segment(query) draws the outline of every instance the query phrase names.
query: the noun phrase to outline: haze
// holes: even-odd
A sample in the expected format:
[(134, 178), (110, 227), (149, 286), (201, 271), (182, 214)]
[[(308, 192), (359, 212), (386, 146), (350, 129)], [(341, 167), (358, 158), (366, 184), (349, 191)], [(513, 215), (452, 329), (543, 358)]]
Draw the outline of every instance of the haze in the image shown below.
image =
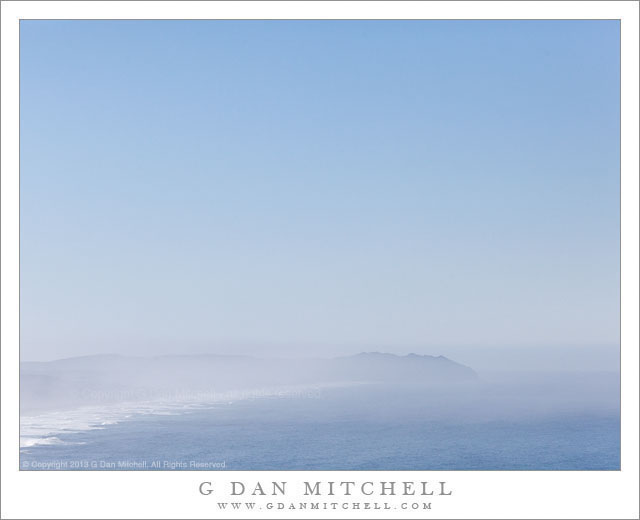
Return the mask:
[(619, 23), (615, 21), (458, 22), (60, 21), (21, 21), (21, 207), (21, 360), (47, 360), (94, 354), (241, 353), (311, 357), (379, 350), (399, 353), (446, 354), (475, 368), (491, 351), (496, 364), (526, 366), (527, 352), (571, 352), (564, 370), (588, 358), (587, 367), (617, 367), (619, 324)]

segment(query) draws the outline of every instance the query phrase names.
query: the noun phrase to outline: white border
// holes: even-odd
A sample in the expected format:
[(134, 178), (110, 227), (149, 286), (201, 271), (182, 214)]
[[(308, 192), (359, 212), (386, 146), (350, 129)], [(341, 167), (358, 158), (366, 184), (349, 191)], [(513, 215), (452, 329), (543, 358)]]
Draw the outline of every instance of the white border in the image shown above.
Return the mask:
[[(230, 512), (221, 513), (214, 504), (224, 498), (217, 492), (215, 498), (198, 495), (197, 486), (203, 480), (211, 480), (216, 488), (223, 488), (229, 480), (286, 480), (292, 488), (304, 480), (399, 480), (445, 480), (455, 493), (450, 497), (434, 497), (432, 511), (413, 514), (401, 510), (383, 511), (294, 511), (262, 510), (251, 513), (242, 510), (234, 515), (239, 518), (325, 518), (329, 517), (376, 518), (408, 517), (460, 518), (638, 518), (638, 270), (638, 139), (638, 2), (630, 2), (302, 2), (1, 2), (2, 92), (1, 215), (2, 219), (1, 280), (2, 325), (1, 330), (2, 419), (1, 468), (2, 487), (1, 518), (229, 518)], [(18, 463), (18, 264), (18, 131), (19, 123), (18, 100), (18, 19), (23, 18), (426, 18), (461, 18), (617, 18), (622, 19), (622, 307), (623, 459), (621, 472), (270, 472), (183, 473), (179, 472), (18, 472)], [(369, 499), (383, 501), (384, 496)]]

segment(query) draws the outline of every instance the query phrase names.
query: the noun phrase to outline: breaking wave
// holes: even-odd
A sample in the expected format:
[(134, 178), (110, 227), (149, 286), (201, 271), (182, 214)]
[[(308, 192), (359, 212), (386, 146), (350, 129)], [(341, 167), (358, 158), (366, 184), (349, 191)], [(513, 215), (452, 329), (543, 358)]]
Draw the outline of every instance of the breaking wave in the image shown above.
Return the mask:
[(180, 415), (231, 404), (236, 401), (265, 398), (295, 398), (303, 392), (307, 394), (322, 388), (338, 386), (349, 386), (345, 384), (327, 384), (313, 386), (303, 385), (240, 391), (231, 391), (213, 394), (192, 395), (188, 398), (176, 400), (159, 400), (122, 402), (117, 404), (82, 406), (71, 410), (58, 410), (29, 415), (22, 415), (20, 419), (20, 448), (23, 453), (29, 448), (39, 446), (69, 444), (84, 444), (75, 441), (68, 435), (94, 430), (101, 430), (113, 425), (147, 415), (167, 416)]

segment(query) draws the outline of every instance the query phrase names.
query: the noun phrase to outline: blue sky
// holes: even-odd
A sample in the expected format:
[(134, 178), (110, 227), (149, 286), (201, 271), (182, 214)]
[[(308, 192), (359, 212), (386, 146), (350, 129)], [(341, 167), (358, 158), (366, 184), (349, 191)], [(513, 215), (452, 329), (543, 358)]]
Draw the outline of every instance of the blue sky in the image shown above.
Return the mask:
[(432, 352), (442, 346), (495, 347), (617, 345), (619, 338), (619, 27), (616, 21), (457, 21), (21, 21), (21, 352), (24, 359), (48, 359), (101, 352), (129, 353), (227, 351), (319, 353), (379, 350)]

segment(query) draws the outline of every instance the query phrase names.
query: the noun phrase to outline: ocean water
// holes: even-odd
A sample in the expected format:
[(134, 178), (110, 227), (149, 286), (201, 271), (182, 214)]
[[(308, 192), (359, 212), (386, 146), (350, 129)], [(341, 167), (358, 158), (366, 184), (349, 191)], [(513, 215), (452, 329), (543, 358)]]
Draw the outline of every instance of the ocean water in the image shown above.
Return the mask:
[(620, 466), (620, 420), (617, 401), (617, 377), (601, 375), (569, 380), (565, 377), (526, 382), (521, 379), (442, 388), (423, 385), (357, 385), (307, 388), (214, 402), (133, 403), (107, 409), (96, 408), (45, 414), (22, 418), (21, 468), (27, 470), (365, 470), (617, 470)]

